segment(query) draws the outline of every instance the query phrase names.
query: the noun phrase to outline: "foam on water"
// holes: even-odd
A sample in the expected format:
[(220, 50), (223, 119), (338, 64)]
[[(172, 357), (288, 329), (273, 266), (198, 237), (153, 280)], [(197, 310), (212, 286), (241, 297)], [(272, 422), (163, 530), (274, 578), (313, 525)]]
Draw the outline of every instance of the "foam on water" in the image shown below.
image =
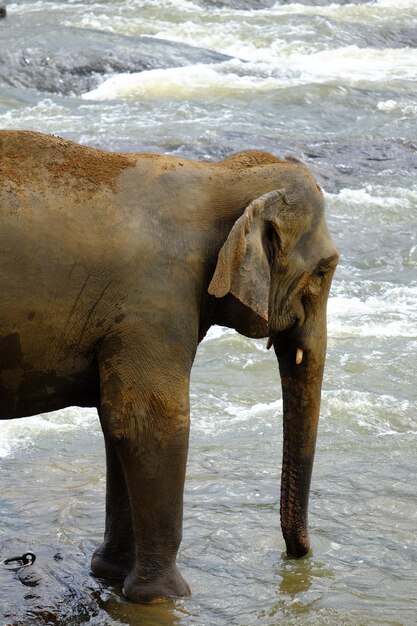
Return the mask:
[(227, 414), (232, 417), (240, 421), (245, 421), (257, 416), (266, 414), (270, 412), (274, 413), (282, 408), (282, 400), (278, 400), (270, 403), (258, 403), (254, 404), (249, 407), (243, 407), (240, 405), (229, 404), (225, 409)]
[[(215, 42), (224, 45), (232, 38), (238, 38), (242, 31), (247, 30), (253, 36), (268, 37), (271, 31), (270, 27), (274, 20), (300, 16), (326, 18), (336, 22), (348, 22), (360, 19), (362, 23), (377, 24), (408, 23), (410, 17), (417, 16), (417, 8), (414, 0), (378, 0), (365, 4), (349, 3), (345, 4), (331, 3), (327, 5), (311, 6), (308, 2), (283, 4), (279, 2), (270, 8), (244, 9), (232, 8), (225, 6), (206, 8), (202, 5), (184, 0), (170, 0), (162, 2), (158, 0), (147, 0), (147, 2), (126, 2), (125, 11), (119, 11), (110, 16), (102, 11), (99, 5), (93, 5), (87, 13), (81, 12), (79, 24), (84, 27), (105, 29), (126, 34), (141, 35), (146, 28), (147, 33), (174, 41), (180, 41), (189, 43), (193, 41), (211, 48), (216, 48)], [(300, 21), (297, 27), (297, 32), (307, 34), (313, 25)], [(137, 11), (134, 23), (131, 18), (131, 11)], [(302, 45), (301, 36), (298, 43)]]
[(199, 402), (199, 396), (195, 393), (191, 393), (192, 407), (192, 427), (194, 432), (215, 435), (222, 435), (232, 432), (237, 434), (239, 430), (248, 430), (261, 434), (276, 427), (276, 416), (282, 414), (282, 400), (280, 399), (267, 403), (262, 402), (252, 404), (240, 402), (234, 402), (229, 396), (218, 398), (212, 395), (209, 410)]
[[(362, 221), (362, 230), (372, 225), (373, 229), (378, 225), (377, 231), (382, 234), (383, 229), (401, 228), (407, 225), (412, 229), (414, 229), (416, 221), (417, 197), (417, 187), (412, 184), (408, 188), (391, 186), (387, 189), (386, 185), (369, 183), (364, 187), (356, 189), (344, 188), (337, 194), (325, 193), (328, 207), (328, 216), (352, 223), (356, 221), (358, 225)], [(410, 245), (413, 241), (413, 230), (410, 231)]]
[(377, 105), (377, 109), (381, 111), (390, 112), (399, 112), (402, 116), (406, 117), (410, 117), (414, 118), (417, 117), (417, 104), (411, 104), (407, 102), (394, 100), (390, 100), (380, 101)]
[(401, 79), (415, 80), (417, 76), (417, 50), (408, 49), (388, 49), (380, 50), (372, 48), (363, 48), (353, 45), (347, 47), (321, 51), (314, 54), (306, 55), (292, 54), (288, 62), (291, 66), (299, 71), (301, 81), (314, 80), (323, 81), (336, 79), (356, 84), (362, 81), (380, 82)]
[(257, 50), (257, 63), (252, 58), (250, 63), (236, 59), (213, 65), (200, 64), (177, 68), (159, 69), (134, 73), (123, 73), (110, 77), (95, 89), (83, 95), (84, 99), (104, 100), (121, 98), (128, 99), (159, 98), (180, 99), (202, 99), (232, 96), (244, 93), (251, 95), (296, 86), (314, 83), (325, 84), (336, 80), (340, 83), (355, 85), (364, 81), (379, 82), (398, 80), (417, 80), (417, 49), (389, 49), (379, 50), (371, 48), (366, 49), (353, 46), (304, 54), (294, 52), (286, 56), (282, 56), (282, 49), (277, 45), (279, 55), (274, 57), (273, 47)]
[(42, 414), (20, 419), (6, 420), (0, 422), (0, 457), (12, 455), (14, 451), (20, 448), (26, 448), (30, 447), (36, 443), (37, 438), (62, 436), (63, 433), (78, 433), (79, 431), (94, 432), (99, 433), (100, 429), (98, 421), (97, 412), (92, 409), (84, 409), (77, 407), (69, 407), (69, 408), (46, 414)]
[[(398, 11), (406, 9), (416, 11), (417, 9), (416, 5), (415, 0), (376, 0), (370, 5), (375, 7), (376, 9), (381, 8), (387, 8), (392, 9), (396, 11), (396, 15), (398, 16)], [(408, 17), (404, 16), (406, 18)]]
[(417, 204), (417, 186), (413, 186), (409, 188), (395, 187), (391, 186), (388, 195), (386, 186), (382, 185), (368, 184), (364, 187), (359, 189), (342, 188), (338, 194), (326, 193), (327, 198), (331, 203), (332, 209), (342, 207), (346, 208), (349, 205), (361, 206), (367, 209), (374, 206), (384, 210), (388, 208), (396, 207), (399, 214), (415, 208)]
[(232, 335), (236, 334), (234, 330), (219, 326), (212, 326), (208, 331), (204, 339), (204, 342), (216, 340), (223, 337)]
[(373, 434), (381, 437), (388, 436), (417, 436), (417, 430), (414, 418), (416, 408), (416, 403), (387, 394), (378, 394), (365, 391), (347, 390), (328, 391), (324, 390), (322, 394), (323, 403), (321, 428), (323, 432), (337, 428), (349, 431), (352, 435)]
[(235, 93), (245, 91), (250, 93), (254, 91), (261, 92), (276, 86), (276, 81), (272, 78), (261, 79), (254, 76), (240, 76), (231, 72), (224, 71), (227, 66), (227, 62), (215, 68), (203, 64), (176, 68), (151, 70), (138, 73), (129, 73), (119, 74), (110, 78), (94, 90), (82, 95), (84, 99), (104, 100), (118, 98), (134, 99), (149, 98), (166, 98), (178, 100), (192, 98), (198, 98), (202, 99), (231, 96)]
[(385, 289), (385, 293), (377, 297), (371, 295), (360, 298), (350, 295), (333, 296), (329, 299), (328, 308), (329, 334), (334, 337), (416, 337), (417, 317), (417, 286), (399, 287), (389, 284)]

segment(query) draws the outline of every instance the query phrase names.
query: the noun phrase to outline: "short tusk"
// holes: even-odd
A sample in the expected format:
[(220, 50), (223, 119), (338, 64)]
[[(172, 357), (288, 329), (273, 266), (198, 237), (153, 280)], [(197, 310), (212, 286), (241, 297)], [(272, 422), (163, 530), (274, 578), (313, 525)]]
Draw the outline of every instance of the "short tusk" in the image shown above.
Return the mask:
[(299, 365), (300, 365), (303, 359), (303, 349), (299, 348), (298, 347), (296, 354), (296, 364)]
[(267, 343), (266, 347), (267, 351), (268, 349), (269, 351), (273, 344), (273, 340), (272, 337), (269, 337)]

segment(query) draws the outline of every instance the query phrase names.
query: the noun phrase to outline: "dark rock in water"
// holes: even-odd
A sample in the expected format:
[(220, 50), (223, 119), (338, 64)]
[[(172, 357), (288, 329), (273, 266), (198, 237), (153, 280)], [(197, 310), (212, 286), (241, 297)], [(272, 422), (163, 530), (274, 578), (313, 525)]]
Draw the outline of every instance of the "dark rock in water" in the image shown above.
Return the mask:
[(0, 19), (6, 17), (6, 5), (5, 1), (1, 0), (0, 1)]
[[(96, 546), (83, 544), (72, 548), (66, 547), (57, 554), (52, 548), (30, 546), (37, 555), (36, 563), (32, 566), (24, 567), (15, 571), (0, 567), (0, 581), (3, 598), (7, 597), (7, 605), (0, 608), (0, 623), (4, 626), (39, 626), (43, 625), (76, 626), (87, 623), (99, 614), (106, 615), (105, 603), (110, 599), (115, 603), (119, 602), (119, 592), (115, 594), (111, 586), (90, 576), (89, 562), (91, 554)], [(22, 546), (20, 542), (13, 541), (0, 547), (1, 556), (27, 551), (27, 546)], [(110, 617), (107, 623), (113, 623)]]
[(387, 26), (380, 29), (380, 47), (390, 47), (394, 48), (407, 47), (413, 48), (417, 47), (417, 26), (412, 24), (406, 27), (393, 24), (388, 26)]
[(78, 95), (94, 88), (110, 75), (124, 72), (131, 73), (160, 68), (178, 67), (199, 63), (218, 63), (229, 59), (230, 57), (211, 51), (187, 45), (149, 37), (130, 37), (111, 33), (78, 28), (60, 27), (46, 37), (37, 30), (28, 31), (20, 30), (20, 38), (16, 38), (16, 33), (3, 33), (5, 38), (0, 49), (0, 81), (9, 86), (16, 87), (34, 88), (41, 92), (58, 93), (66, 95)]
[(314, 143), (300, 148), (309, 167), (316, 177), (320, 185), (329, 192), (336, 193), (343, 188), (353, 188), (363, 186), (363, 178), (381, 175), (388, 170), (395, 171), (417, 172), (417, 152), (416, 145), (412, 142), (407, 142), (403, 140), (385, 140), (379, 139), (367, 140), (363, 139), (356, 144), (354, 142), (348, 143), (328, 141)]
[[(172, 155), (217, 161), (225, 158), (241, 150), (262, 148), (281, 158), (305, 164), (312, 172), (321, 187), (327, 192), (337, 193), (344, 188), (363, 188), (363, 181), (382, 174), (387, 170), (392, 171), (417, 173), (417, 142), (400, 139), (396, 140), (370, 139), (361, 138), (350, 142), (327, 140), (312, 142), (293, 141), (289, 144), (267, 135), (240, 134), (236, 135), (231, 132), (224, 131), (220, 134), (211, 133), (210, 140), (204, 137), (188, 142), (184, 141), (178, 145), (165, 146), (164, 151)], [(112, 146), (112, 149), (134, 151), (134, 143), (130, 146)], [(160, 148), (153, 146), (146, 146), (149, 151), (158, 152)]]

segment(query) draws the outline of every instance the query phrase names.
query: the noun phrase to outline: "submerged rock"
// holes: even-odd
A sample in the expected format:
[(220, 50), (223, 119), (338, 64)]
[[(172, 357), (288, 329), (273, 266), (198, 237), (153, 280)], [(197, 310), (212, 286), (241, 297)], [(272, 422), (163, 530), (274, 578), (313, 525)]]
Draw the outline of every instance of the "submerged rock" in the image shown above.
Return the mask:
[(4, 1), (0, 0), (0, 19), (6, 17), (6, 5)]
[[(90, 574), (89, 562), (94, 546), (83, 544), (57, 552), (50, 547), (30, 546), (37, 555), (36, 562), (30, 566), (14, 570), (0, 566), (0, 574), (1, 596), (4, 601), (0, 609), (0, 623), (5, 626), (38, 626), (42, 625), (77, 626), (88, 622), (101, 613), (104, 617), (107, 612), (103, 607), (108, 599), (113, 595), (117, 601), (118, 594), (114, 594), (112, 588), (103, 582), (93, 578)], [(28, 550), (20, 541), (12, 541), (0, 547), (0, 553), (3, 557)], [(108, 623), (113, 623), (110, 617)]]
[(178, 67), (199, 63), (218, 63), (231, 58), (216, 52), (183, 44), (150, 37), (131, 37), (87, 29), (63, 27), (45, 37), (42, 32), (21, 30), (18, 38), (15, 33), (9, 33), (10, 45), (7, 45), (7, 37), (0, 49), (0, 81), (9, 86), (31, 88), (44, 92), (77, 95), (92, 90), (106, 78), (113, 74), (126, 72), (131, 73), (160, 68)]

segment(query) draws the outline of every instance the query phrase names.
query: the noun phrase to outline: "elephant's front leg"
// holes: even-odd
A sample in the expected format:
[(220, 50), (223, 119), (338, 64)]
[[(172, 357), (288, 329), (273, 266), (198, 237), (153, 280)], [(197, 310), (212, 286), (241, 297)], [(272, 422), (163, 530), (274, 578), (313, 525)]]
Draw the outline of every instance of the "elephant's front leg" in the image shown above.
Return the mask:
[(110, 438), (105, 437), (107, 475), (106, 482), (106, 517), (104, 538), (103, 542), (93, 555), (91, 564), (91, 568), (94, 575), (103, 578), (124, 579), (133, 567), (135, 558), (135, 545), (132, 522), (132, 518), (129, 495), (122, 464), (116, 447)]
[(166, 598), (190, 595), (190, 590), (177, 569), (176, 558), (182, 536), (183, 492), (188, 448), (189, 422), (189, 371), (181, 375), (178, 363), (168, 366), (169, 355), (159, 356), (157, 364), (153, 355), (153, 364), (141, 354), (141, 361), (135, 365), (135, 355), (125, 355), (107, 358), (103, 356), (100, 360), (101, 394), (101, 420), (107, 443), (116, 451), (121, 463), (129, 497), (134, 541), (134, 564), (124, 582), (123, 591), (129, 599), (139, 602), (156, 602)]

